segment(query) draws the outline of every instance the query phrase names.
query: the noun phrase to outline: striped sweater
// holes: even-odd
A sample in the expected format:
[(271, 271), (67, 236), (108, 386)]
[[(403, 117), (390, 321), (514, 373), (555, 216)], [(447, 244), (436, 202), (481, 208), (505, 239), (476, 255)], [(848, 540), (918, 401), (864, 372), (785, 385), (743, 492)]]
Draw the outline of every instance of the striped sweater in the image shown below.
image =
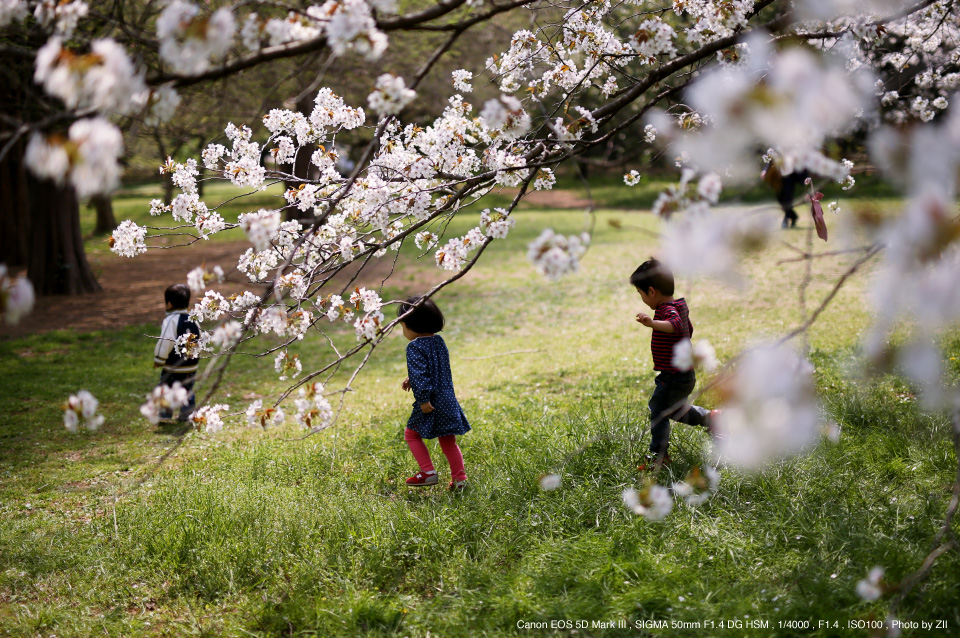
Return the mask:
[(668, 321), (674, 328), (675, 332), (671, 334), (652, 329), (651, 348), (655, 371), (670, 372), (680, 372), (672, 365), (674, 347), (680, 340), (692, 338), (693, 326), (689, 319), (689, 311), (684, 298), (663, 302), (656, 308), (653, 319), (660, 321)]
[(187, 309), (169, 311), (162, 324), (161, 335), (156, 345), (154, 361), (156, 365), (162, 365), (165, 371), (176, 373), (186, 373), (197, 372), (199, 359), (188, 359), (176, 353), (175, 345), (177, 338), (189, 332), (199, 336), (200, 332), (198, 326), (189, 318)]

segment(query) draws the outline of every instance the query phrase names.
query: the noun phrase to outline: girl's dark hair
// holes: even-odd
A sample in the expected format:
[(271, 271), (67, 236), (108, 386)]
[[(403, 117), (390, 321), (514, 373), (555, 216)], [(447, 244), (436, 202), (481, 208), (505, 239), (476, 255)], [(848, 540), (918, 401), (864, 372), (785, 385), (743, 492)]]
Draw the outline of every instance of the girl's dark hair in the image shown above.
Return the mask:
[(640, 265), (630, 277), (630, 283), (646, 293), (652, 287), (664, 295), (673, 295), (675, 287), (673, 274), (659, 261), (652, 257)]
[(424, 299), (420, 305), (414, 306), (423, 298), (419, 296), (410, 296), (398, 306), (398, 317), (402, 316), (413, 309), (411, 313), (401, 320), (413, 332), (424, 334), (436, 333), (442, 331), (445, 323), (444, 315), (432, 299)]
[(165, 301), (170, 303), (173, 309), (184, 309), (188, 307), (191, 295), (190, 288), (185, 284), (175, 284), (168, 287), (165, 291), (164, 295)]

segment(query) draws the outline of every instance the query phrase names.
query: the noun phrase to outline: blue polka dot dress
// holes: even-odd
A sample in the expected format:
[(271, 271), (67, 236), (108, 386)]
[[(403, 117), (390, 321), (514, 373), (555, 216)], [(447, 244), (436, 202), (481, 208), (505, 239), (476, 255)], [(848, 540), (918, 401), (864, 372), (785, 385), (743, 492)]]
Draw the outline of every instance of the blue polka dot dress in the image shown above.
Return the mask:
[[(416, 432), (423, 438), (430, 439), (448, 435), (463, 435), (471, 429), (469, 424), (456, 398), (453, 385), (448, 352), (444, 340), (438, 334), (427, 337), (419, 337), (409, 342), (406, 348), (406, 355), (409, 381), (415, 401), (407, 427)], [(429, 401), (435, 410), (427, 415), (422, 412), (420, 405)]]

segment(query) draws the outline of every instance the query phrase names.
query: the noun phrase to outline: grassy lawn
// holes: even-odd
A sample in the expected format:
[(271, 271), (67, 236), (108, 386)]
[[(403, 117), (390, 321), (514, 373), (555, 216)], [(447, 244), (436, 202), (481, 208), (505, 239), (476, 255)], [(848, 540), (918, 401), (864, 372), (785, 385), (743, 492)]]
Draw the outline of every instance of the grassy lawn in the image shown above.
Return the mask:
[[(492, 244), (475, 270), (439, 295), (458, 395), (474, 430), (460, 440), (473, 489), (457, 496), (438, 488), (412, 493), (401, 483), (417, 469), (401, 437), (411, 398), (398, 387), (405, 374), (403, 337), (396, 333), (377, 349), (350, 392), (338, 426), (304, 440), (294, 424), (265, 431), (248, 428), (235, 416), (221, 434), (179, 434), (175, 426), (153, 428), (137, 410), (157, 378), (149, 363), (155, 324), (87, 335), (67, 331), (0, 342), (0, 635), (483, 636), (868, 635), (846, 627), (849, 621), (885, 618), (887, 601), (861, 602), (853, 588), (872, 566), (882, 565), (893, 583), (915, 570), (932, 547), (956, 468), (947, 416), (921, 413), (910, 389), (894, 376), (856, 383), (858, 339), (870, 320), (864, 296), (870, 272), (855, 276), (811, 330), (808, 343), (826, 416), (842, 426), (841, 440), (754, 476), (723, 469), (720, 493), (697, 509), (679, 503), (666, 521), (650, 522), (632, 515), (621, 505), (621, 491), (637, 482), (636, 462), (648, 443), (646, 404), (653, 382), (647, 332), (631, 320), (641, 303), (625, 279), (655, 248), (653, 217), (608, 209), (596, 215), (594, 240), (579, 273), (554, 284), (541, 279), (526, 262), (525, 247), (545, 227), (577, 233), (589, 224), (583, 213), (523, 210), (509, 239)], [(777, 241), (743, 260), (754, 287), (739, 292), (708, 281), (678, 281), (678, 294), (687, 298), (698, 337), (712, 341), (721, 359), (797, 325), (802, 263), (777, 263), (796, 253)], [(899, 614), (905, 620), (947, 620), (951, 632), (960, 625), (958, 554), (941, 555), (930, 578), (904, 601)], [(238, 357), (216, 399), (240, 411), (252, 400), (282, 391), (269, 358)], [(71, 435), (63, 429), (60, 404), (81, 387), (95, 393), (108, 419), (99, 432)], [(703, 433), (678, 425), (672, 437), (675, 474), (702, 463)], [(806, 297), (812, 309), (854, 258), (842, 255), (818, 260)], [(383, 290), (385, 300), (414, 292), (428, 263), (398, 274)], [(308, 369), (330, 356), (328, 341), (316, 335), (292, 347)], [(629, 628), (549, 629), (550, 620), (625, 621)], [(123, 205), (146, 217), (146, 198), (132, 193), (116, 202), (118, 219)], [(960, 375), (960, 338), (945, 341), (953, 379)], [(560, 490), (543, 492), (536, 479), (551, 470), (563, 476)], [(768, 623), (768, 629), (719, 629), (720, 619)], [(350, 327), (330, 333), (337, 345), (356, 343)], [(644, 619), (677, 624), (666, 628), (634, 629)], [(791, 231), (782, 237), (805, 247), (807, 231)], [(441, 454), (431, 446), (444, 485), (449, 471)], [(781, 628), (785, 621), (812, 621), (811, 629)], [(474, 224), (457, 220), (449, 231), (462, 232)], [(517, 629), (523, 623), (546, 623), (547, 629)], [(817, 620), (837, 621), (839, 628), (817, 628)]]

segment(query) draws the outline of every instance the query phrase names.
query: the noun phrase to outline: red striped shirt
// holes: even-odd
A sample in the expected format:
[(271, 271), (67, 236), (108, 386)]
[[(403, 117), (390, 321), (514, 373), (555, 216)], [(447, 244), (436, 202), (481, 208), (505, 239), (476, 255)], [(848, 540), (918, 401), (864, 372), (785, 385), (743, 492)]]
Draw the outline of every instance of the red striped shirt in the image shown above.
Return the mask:
[(671, 334), (652, 329), (651, 348), (655, 371), (681, 372), (672, 365), (674, 347), (680, 340), (692, 338), (693, 326), (689, 319), (689, 310), (683, 297), (672, 301), (666, 301), (657, 306), (653, 319), (660, 321), (668, 321), (674, 328), (675, 332)]

